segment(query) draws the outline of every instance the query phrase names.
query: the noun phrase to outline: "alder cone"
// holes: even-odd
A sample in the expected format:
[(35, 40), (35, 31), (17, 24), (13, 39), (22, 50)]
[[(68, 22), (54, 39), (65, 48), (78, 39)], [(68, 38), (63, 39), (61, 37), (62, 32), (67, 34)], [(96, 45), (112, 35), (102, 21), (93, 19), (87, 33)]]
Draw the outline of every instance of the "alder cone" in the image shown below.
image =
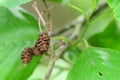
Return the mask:
[(49, 33), (43, 33), (39, 35), (39, 38), (38, 38), (36, 43), (35, 44), (33, 52), (35, 55), (43, 54), (42, 53), (48, 50), (50, 42), (50, 38), (48, 34)]
[(33, 52), (33, 49), (28, 47), (29, 48), (25, 48), (22, 52), (22, 54), (21, 58), (23, 63), (27, 64), (31, 61)]
[(38, 47), (34, 46), (33, 49), (33, 53), (34, 55), (38, 55), (42, 53), (40, 49)]

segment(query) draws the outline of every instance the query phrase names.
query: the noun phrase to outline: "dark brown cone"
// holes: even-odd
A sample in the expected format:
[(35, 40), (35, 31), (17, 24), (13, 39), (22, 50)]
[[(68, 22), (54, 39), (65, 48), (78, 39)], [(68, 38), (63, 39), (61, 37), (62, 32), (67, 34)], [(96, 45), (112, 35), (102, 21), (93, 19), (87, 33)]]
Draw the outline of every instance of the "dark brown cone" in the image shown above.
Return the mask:
[(31, 61), (33, 52), (32, 48), (28, 48), (30, 47), (27, 48), (26, 47), (22, 53), (22, 54), (21, 58), (23, 63), (27, 64)]
[(41, 52), (39, 48), (35, 47), (33, 47), (33, 53), (34, 55), (38, 55), (42, 53)]
[(41, 54), (44, 52), (48, 50), (50, 42), (50, 36), (49, 38), (48, 33), (41, 33), (43, 34), (39, 35), (39, 39), (38, 37), (36, 44), (35, 42), (35, 46), (33, 52), (35, 55), (38, 54), (36, 55)]

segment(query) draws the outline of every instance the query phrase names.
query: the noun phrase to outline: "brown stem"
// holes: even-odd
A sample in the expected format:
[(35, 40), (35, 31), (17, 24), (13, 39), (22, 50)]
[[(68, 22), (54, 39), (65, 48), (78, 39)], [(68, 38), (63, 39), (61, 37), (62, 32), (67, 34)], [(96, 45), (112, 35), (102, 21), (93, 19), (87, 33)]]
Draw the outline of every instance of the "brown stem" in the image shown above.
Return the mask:
[(43, 17), (42, 16), (42, 15), (39, 10), (37, 6), (36, 2), (34, 2), (33, 6), (38, 15), (44, 26), (46, 25), (46, 23)]
[(49, 80), (50, 77), (55, 63), (55, 59), (52, 57), (51, 57), (48, 67), (47, 73), (46, 74), (44, 80)]
[(48, 24), (50, 33), (52, 30), (52, 22), (50, 12), (50, 8), (52, 7), (49, 8), (45, 0), (43, 0), (44, 5), (45, 5), (48, 18)]
[(66, 45), (61, 45), (63, 46), (60, 46), (58, 50), (55, 51), (55, 55), (52, 55), (49, 63), (47, 73), (45, 75), (44, 80), (49, 80), (54, 66), (56, 61), (61, 55), (63, 52), (64, 51), (68, 48), (67, 47)]

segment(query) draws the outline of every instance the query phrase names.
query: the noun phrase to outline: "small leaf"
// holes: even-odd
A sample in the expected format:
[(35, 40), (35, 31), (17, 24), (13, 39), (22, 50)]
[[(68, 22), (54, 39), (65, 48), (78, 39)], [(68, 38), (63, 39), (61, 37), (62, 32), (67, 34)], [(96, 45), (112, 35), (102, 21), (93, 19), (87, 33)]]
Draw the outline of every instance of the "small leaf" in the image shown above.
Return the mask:
[[(22, 63), (21, 59), (21, 55), (22, 51), (25, 47), (31, 47), (35, 44), (34, 43), (36, 40), (39, 33), (39, 29), (38, 28), (36, 19), (27, 13), (22, 11), (23, 10), (15, 10), (13, 11), (8, 9), (4, 7), (0, 7), (0, 31), (1, 29), (0, 34), (0, 71), (1, 75), (0, 76), (0, 80), (27, 80), (27, 79), (32, 73), (34, 69), (37, 65), (38, 64), (41, 57), (42, 56), (36, 57), (34, 57), (30, 63), (31, 64), (26, 65)], [(19, 13), (19, 17), (18, 15)]]
[(120, 21), (120, 0), (107, 0), (107, 2), (112, 9), (113, 9), (115, 18), (119, 21)]
[(110, 7), (114, 9), (119, 3), (120, 1), (118, 0), (107, 0), (108, 3)]
[(73, 66), (70, 71), (68, 75), (67, 80), (118, 80), (120, 77), (120, 68), (119, 70), (120, 63), (119, 65), (120, 61), (120, 52), (115, 51), (110, 49), (98, 48), (89, 48), (87, 49), (81, 54), (80, 55), (78, 58), (78, 59)]
[(22, 4), (24, 4), (31, 1), (32, 0), (0, 0), (0, 6), (10, 7), (14, 7), (19, 6)]

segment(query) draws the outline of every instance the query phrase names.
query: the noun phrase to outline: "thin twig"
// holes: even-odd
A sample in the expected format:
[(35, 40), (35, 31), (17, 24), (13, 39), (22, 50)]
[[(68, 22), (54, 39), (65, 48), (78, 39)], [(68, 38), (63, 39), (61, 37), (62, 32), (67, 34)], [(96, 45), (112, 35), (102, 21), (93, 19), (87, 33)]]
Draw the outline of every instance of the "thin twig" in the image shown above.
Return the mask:
[(46, 9), (42, 12), (47, 12), (47, 10), (50, 10), (55, 6), (55, 3), (54, 3), (49, 7), (47, 8), (49, 9)]
[(55, 63), (55, 59), (52, 57), (51, 56), (50, 61), (48, 67), (47, 74), (46, 72), (44, 80), (49, 80), (50, 77)]
[(42, 33), (42, 29), (40, 23), (40, 16), (38, 19), (38, 25), (41, 33)]
[(48, 18), (48, 24), (50, 33), (52, 30), (52, 22), (50, 12), (49, 8), (50, 9), (47, 4), (45, 0), (43, 0), (43, 1), (45, 5)]
[(44, 80), (49, 80), (54, 66), (56, 61), (61, 55), (66, 48), (67, 50), (67, 46), (66, 45), (62, 45), (62, 47), (61, 45), (59, 49), (55, 51), (55, 55), (51, 56), (50, 62), (49, 63), (47, 72), (45, 76)]
[(46, 23), (39, 10), (38, 10), (36, 2), (34, 2), (33, 6), (37, 13), (44, 26), (46, 26)]

